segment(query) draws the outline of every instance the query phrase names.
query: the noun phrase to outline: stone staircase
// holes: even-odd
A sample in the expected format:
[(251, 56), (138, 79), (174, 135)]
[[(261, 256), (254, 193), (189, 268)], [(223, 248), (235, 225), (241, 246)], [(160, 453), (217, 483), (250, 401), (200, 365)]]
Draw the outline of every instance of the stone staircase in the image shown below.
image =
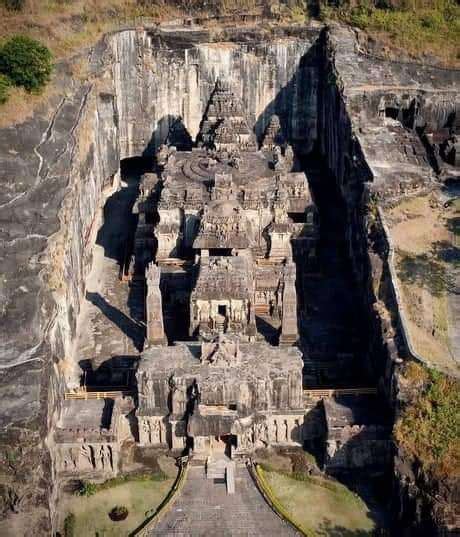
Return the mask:
[(224, 334), (225, 330), (225, 326), (226, 320), (224, 316), (218, 315), (215, 322), (216, 324), (216, 328), (219, 334)]
[(207, 479), (220, 479), (225, 480), (226, 470), (227, 465), (232, 461), (226, 456), (223, 455), (219, 456), (212, 456), (208, 457), (206, 464), (206, 475)]
[(222, 454), (223, 455), (212, 455), (208, 457), (206, 464), (206, 478), (209, 480), (218, 480), (226, 483), (227, 491), (228, 494), (233, 494), (235, 490), (235, 462), (230, 459), (226, 455)]

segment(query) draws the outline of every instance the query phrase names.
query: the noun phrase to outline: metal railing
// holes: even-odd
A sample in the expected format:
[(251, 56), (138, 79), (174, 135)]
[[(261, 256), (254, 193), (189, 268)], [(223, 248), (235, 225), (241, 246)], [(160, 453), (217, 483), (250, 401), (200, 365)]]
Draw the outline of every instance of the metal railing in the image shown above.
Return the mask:
[(79, 391), (67, 392), (64, 393), (64, 400), (70, 400), (74, 399), (83, 400), (104, 399), (111, 398), (111, 399), (124, 397), (126, 396), (133, 395), (134, 392), (131, 390), (123, 390), (101, 391), (95, 391), (77, 390)]

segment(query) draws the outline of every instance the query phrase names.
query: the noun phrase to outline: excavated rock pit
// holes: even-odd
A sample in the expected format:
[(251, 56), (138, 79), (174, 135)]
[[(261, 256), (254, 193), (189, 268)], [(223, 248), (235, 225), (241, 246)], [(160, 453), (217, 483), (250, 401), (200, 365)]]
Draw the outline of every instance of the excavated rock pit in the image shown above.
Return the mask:
[(369, 250), (364, 204), (371, 196), (382, 200), (428, 187), (434, 178), (433, 166), (422, 152), (419, 135), (395, 124), (390, 129), (381, 119), (394, 108), (409, 110), (414, 99), (430, 131), (439, 131), (449, 114), (458, 112), (458, 73), (414, 65), (390, 64), (361, 53), (354, 32), (337, 27), (327, 33), (319, 26), (279, 29), (271, 35), (255, 29), (214, 31), (176, 28), (132, 29), (108, 35), (84, 56), (74, 60), (89, 64), (81, 79), (72, 77), (69, 64), (60, 65), (56, 83), (58, 91), (28, 122), (0, 130), (1, 286), (0, 380), (1, 440), (8, 476), (6, 487), (21, 498), (16, 532), (47, 534), (53, 522), (56, 497), (51, 429), (66, 389), (75, 386), (81, 373), (76, 354), (78, 322), (97, 245), (106, 201), (120, 189), (120, 160), (132, 157), (151, 157), (167, 136), (171, 125), (180, 118), (191, 136), (195, 137), (216, 78), (231, 79), (259, 138), (273, 113), (279, 114), (284, 130), (310, 182), (326, 232), (339, 234), (341, 250), (353, 285), (357, 316), (366, 335), (363, 341), (363, 367), (377, 378), (391, 405), (397, 406), (394, 380), (401, 358), (410, 353), (396, 336), (388, 337), (388, 327), (376, 304), (372, 283), (385, 273), (385, 252)]

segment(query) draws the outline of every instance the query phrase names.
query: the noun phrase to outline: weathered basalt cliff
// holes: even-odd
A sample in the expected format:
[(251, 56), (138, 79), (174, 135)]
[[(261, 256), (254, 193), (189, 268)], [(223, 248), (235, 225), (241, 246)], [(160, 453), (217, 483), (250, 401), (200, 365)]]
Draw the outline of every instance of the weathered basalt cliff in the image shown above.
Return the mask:
[[(396, 418), (411, 397), (410, 391), (402, 384), (402, 364), (406, 361), (424, 359), (414, 354), (401, 311), (393, 270), (388, 230), (382, 222), (379, 206), (430, 190), (438, 184), (439, 171), (446, 177), (453, 176), (452, 168), (443, 169), (442, 159), (435, 155), (429, 142), (433, 137), (442, 138), (446, 126), (458, 116), (460, 105), (460, 91), (457, 71), (401, 62), (386, 62), (370, 56), (360, 49), (352, 31), (337, 27), (321, 36), (323, 40), (320, 83), (318, 94), (318, 125), (319, 153), (327, 170), (328, 188), (333, 189), (342, 213), (342, 224), (346, 230), (346, 243), (357, 288), (361, 291), (359, 303), (363, 312), (363, 328), (369, 335), (366, 363), (376, 374)], [(395, 534), (420, 535), (451, 535), (458, 529), (452, 513), (453, 506), (458, 502), (458, 481), (454, 478), (442, 483), (425, 472), (421, 464), (395, 445), (393, 503)]]

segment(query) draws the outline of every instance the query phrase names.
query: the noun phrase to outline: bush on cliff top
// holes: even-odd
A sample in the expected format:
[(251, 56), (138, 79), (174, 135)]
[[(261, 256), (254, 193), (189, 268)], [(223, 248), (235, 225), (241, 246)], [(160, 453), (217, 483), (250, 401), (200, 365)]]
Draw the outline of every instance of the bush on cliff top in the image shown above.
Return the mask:
[(48, 48), (37, 41), (26, 36), (17, 35), (11, 38), (4, 43), (0, 48), (0, 73), (8, 76), (15, 85), (22, 86), (29, 92), (39, 92), (48, 81), (52, 71), (52, 55)]
[(413, 364), (407, 372), (406, 377), (410, 382), (416, 373), (417, 382), (423, 380), (423, 389), (419, 390), (418, 395), (405, 408), (395, 426), (395, 439), (402, 448), (420, 461), (426, 470), (431, 472), (437, 477), (460, 475), (460, 381), (433, 370), (427, 370), (420, 365)]

